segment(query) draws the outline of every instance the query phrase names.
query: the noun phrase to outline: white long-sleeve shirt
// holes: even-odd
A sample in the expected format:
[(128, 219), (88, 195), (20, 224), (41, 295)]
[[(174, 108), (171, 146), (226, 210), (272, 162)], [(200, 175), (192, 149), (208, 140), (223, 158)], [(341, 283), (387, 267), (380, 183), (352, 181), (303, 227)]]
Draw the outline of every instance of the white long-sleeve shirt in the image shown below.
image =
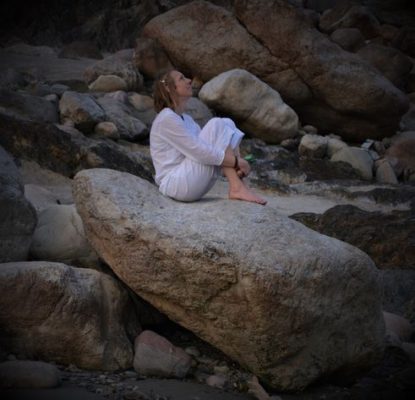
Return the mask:
[(218, 166), (222, 164), (225, 154), (224, 149), (216, 148), (210, 144), (203, 141), (199, 136), (201, 129), (197, 123), (188, 115), (184, 113), (183, 118), (169, 108), (164, 108), (157, 116), (153, 122), (150, 134), (150, 151), (156, 173), (155, 180), (156, 184), (160, 185), (163, 180), (179, 166), (182, 161), (187, 158), (202, 164)]

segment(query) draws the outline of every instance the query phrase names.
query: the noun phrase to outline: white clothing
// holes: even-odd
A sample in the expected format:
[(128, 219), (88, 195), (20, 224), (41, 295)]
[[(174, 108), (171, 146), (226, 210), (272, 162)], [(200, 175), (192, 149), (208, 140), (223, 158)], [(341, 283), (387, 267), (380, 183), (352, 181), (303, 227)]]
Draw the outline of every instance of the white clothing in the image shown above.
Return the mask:
[(226, 148), (230, 145), (234, 150), (238, 147), (244, 134), (235, 125), (232, 120), (225, 118), (212, 118), (201, 130), (197, 123), (186, 113), (182, 117), (169, 108), (164, 108), (157, 116), (153, 122), (150, 134), (150, 151), (156, 173), (155, 180), (161, 192), (165, 195), (181, 201), (194, 201), (199, 199), (210, 190), (217, 178), (224, 158)]

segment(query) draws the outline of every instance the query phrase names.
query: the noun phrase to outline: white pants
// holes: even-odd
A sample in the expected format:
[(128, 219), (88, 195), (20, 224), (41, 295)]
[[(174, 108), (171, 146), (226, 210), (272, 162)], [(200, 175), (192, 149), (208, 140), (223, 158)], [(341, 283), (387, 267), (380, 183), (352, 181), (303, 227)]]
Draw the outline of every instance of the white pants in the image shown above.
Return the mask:
[[(194, 201), (198, 200), (212, 188), (218, 177), (221, 169), (219, 166), (207, 165), (201, 164), (186, 157), (176, 169), (161, 184), (159, 189), (165, 195), (180, 201)], [(225, 118), (212, 118), (202, 129), (199, 136), (205, 142), (225, 151), (230, 145), (233, 150), (238, 147), (244, 135), (235, 125), (231, 119)]]

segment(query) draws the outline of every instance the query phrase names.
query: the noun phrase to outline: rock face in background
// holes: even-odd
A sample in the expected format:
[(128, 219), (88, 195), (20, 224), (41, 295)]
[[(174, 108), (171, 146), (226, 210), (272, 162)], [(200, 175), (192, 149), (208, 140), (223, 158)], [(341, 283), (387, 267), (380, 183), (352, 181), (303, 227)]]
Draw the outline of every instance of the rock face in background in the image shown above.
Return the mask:
[(363, 139), (362, 135), (372, 138), (380, 138), (394, 134), (398, 126), (400, 118), (408, 108), (409, 104), (407, 97), (378, 72), (371, 68), (358, 57), (342, 50), (314, 28), (308, 25), (303, 14), (297, 9), (282, 0), (254, 1), (235, 0), (235, 12), (237, 17), (251, 34), (260, 41), (273, 54), (295, 69), (302, 81), (306, 83), (314, 95), (313, 99), (302, 104), (295, 104), (289, 98), (285, 99), (298, 113), (303, 123), (310, 123), (323, 130), (339, 132), (344, 139), (359, 141)]
[[(369, 366), (377, 360), (381, 353), (384, 332), (376, 270), (371, 260), (359, 250), (342, 242), (316, 233), (268, 208), (249, 203), (215, 200), (185, 204), (162, 197), (153, 185), (132, 175), (103, 169), (81, 171), (74, 179), (74, 198), (88, 237), (93, 247), (119, 277), (137, 293), (171, 318), (223, 351), (274, 387), (285, 390), (299, 390), (324, 375), (340, 370), (344, 373)], [(233, 233), (239, 231), (244, 231), (243, 239)]]
[(0, 262), (19, 261), (23, 261), (27, 260), (28, 255), (33, 233), (35, 229), (37, 220), (35, 209), (24, 196), (24, 190), (18, 170), (11, 156), (0, 146)]
[[(80, 367), (90, 369), (114, 370), (132, 367), (133, 357), (132, 344), (127, 334), (136, 335), (141, 330), (134, 314), (127, 293), (122, 291), (120, 284), (108, 275), (93, 270), (73, 268), (60, 263), (38, 262), (22, 262), (20, 263), (5, 263), (0, 266), (0, 288), (1, 292), (0, 323), (1, 330), (0, 347), (22, 358), (47, 360), (65, 364), (74, 364)], [(124, 326), (130, 328), (128, 334)]]

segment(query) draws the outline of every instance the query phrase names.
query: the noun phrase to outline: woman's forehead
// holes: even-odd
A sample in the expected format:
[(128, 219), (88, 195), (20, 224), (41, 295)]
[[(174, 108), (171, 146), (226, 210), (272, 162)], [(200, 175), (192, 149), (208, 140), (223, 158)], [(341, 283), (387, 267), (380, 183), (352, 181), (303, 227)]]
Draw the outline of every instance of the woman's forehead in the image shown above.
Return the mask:
[(180, 72), (176, 70), (174, 70), (171, 72), (171, 76), (174, 80), (183, 76), (184, 75)]

